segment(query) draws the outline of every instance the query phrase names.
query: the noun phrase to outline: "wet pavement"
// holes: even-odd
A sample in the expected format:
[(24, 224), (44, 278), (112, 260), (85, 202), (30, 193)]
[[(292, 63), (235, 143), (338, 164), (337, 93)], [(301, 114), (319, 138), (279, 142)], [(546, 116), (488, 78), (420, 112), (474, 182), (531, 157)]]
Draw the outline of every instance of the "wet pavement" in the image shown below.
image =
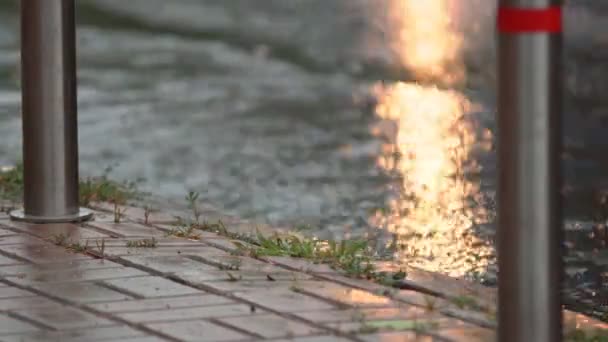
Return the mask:
[[(307, 261), (287, 258), (252, 259), (232, 253), (236, 247), (222, 236), (206, 232), (203, 241), (166, 237), (165, 221), (158, 216), (145, 225), (138, 209), (129, 208), (123, 222), (114, 225), (110, 212), (96, 211), (96, 220), (80, 226), (68, 224), (34, 225), (9, 221), (6, 216), (0, 216), (0, 341), (146, 341), (298, 341), (302, 342), (345, 341), (494, 341), (494, 292), (481, 286), (414, 269), (408, 269), (408, 280), (422, 291), (389, 289), (367, 281), (348, 278), (336, 270), (322, 269)], [(565, 319), (567, 328), (593, 329), (606, 328), (605, 324), (567, 311)], [(481, 311), (464, 308), (451, 299), (467, 295), (486, 308)], [(153, 248), (126, 248), (126, 242), (155, 237), (158, 244)], [(88, 246), (81, 254), (64, 246), (76, 243)], [(240, 266), (228, 271), (220, 266), (236, 260)], [(253, 228), (243, 220), (238, 230)], [(62, 236), (63, 246), (52, 243)], [(113, 231), (101, 228), (112, 226)], [(435, 297), (424, 293), (436, 293)]]
[[(169, 6), (165, 0), (79, 0), (78, 17), (80, 134), (81, 168), (84, 175), (99, 175), (99, 170), (112, 165), (114, 178), (131, 180), (145, 178), (142, 188), (180, 208), (186, 190), (201, 191), (204, 198), (224, 212), (281, 228), (307, 224), (320, 228), (308, 232), (325, 238), (382, 231), (395, 233), (404, 251), (397, 259), (456, 276), (473, 276), (491, 285), (495, 282), (493, 239), (493, 216), (496, 169), (493, 148), (496, 142), (493, 34), (493, 2), (484, 0), (458, 0), (454, 26), (465, 37), (457, 61), (467, 81), (451, 87), (425, 78), (421, 83), (447, 88), (452, 92), (411, 92), (412, 88), (395, 86), (396, 82), (419, 79), (406, 46), (416, 37), (399, 29), (406, 0), (268, 0), (258, 4), (245, 0), (173, 0)], [(602, 224), (608, 217), (600, 199), (606, 188), (606, 103), (605, 33), (608, 9), (596, 1), (569, 1), (566, 9), (565, 174), (567, 273), (566, 302), (576, 309), (602, 316), (608, 309), (606, 237)], [(11, 164), (21, 156), (18, 30), (16, 1), (3, 1), (0, 10), (0, 163)], [(435, 189), (450, 195), (428, 203), (444, 209), (471, 197), (481, 209), (462, 215), (444, 210), (424, 210), (408, 215), (390, 215), (390, 211), (405, 212), (412, 201), (407, 188), (421, 189), (407, 177), (430, 174), (426, 168), (444, 147), (426, 143), (453, 133), (434, 130), (444, 122), (460, 124), (458, 114), (464, 114), (466, 125), (457, 129), (457, 135), (475, 139), (457, 163), (446, 163), (437, 175), (480, 167), (478, 174), (464, 175)], [(389, 106), (423, 102), (444, 103), (450, 109), (452, 100), (480, 107), (473, 111), (442, 113), (438, 120), (418, 121), (416, 112), (378, 112), (378, 103)], [(413, 147), (416, 163), (407, 164), (399, 157), (412, 155), (408, 133), (420, 141)], [(450, 32), (432, 32), (425, 35), (443, 46)], [(430, 22), (439, 19), (431, 14), (419, 16)], [(96, 229), (117, 233), (108, 225)], [(423, 232), (432, 225), (434, 238)], [(445, 223), (459, 221), (457, 228)], [(451, 189), (464, 189), (455, 195)], [(378, 92), (378, 84), (387, 86)]]

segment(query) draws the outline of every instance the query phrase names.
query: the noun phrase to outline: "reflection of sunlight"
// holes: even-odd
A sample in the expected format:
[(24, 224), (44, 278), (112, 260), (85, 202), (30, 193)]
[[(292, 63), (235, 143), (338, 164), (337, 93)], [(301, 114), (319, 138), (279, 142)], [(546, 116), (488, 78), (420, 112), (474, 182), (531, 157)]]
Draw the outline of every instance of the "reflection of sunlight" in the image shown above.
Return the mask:
[[(397, 130), (385, 150), (391, 153), (390, 159), (384, 156), (379, 159), (379, 165), (389, 171), (397, 170), (401, 177), (400, 196), (391, 203), (390, 212), (376, 218), (398, 237), (399, 257), (406, 263), (429, 270), (442, 272), (455, 276), (462, 276), (472, 271), (483, 271), (488, 262), (491, 249), (471, 234), (472, 225), (486, 221), (487, 214), (482, 206), (476, 205), (481, 199), (478, 182), (472, 180), (481, 167), (471, 158), (472, 148), (481, 143), (487, 144), (492, 136), (487, 132), (482, 142), (477, 136), (475, 126), (467, 117), (474, 105), (463, 95), (455, 91), (441, 90), (434, 86), (423, 86), (416, 84), (397, 83), (393, 85), (375, 87), (374, 93), (378, 99), (376, 111), (379, 118), (395, 123)], [(462, 37), (451, 29), (449, 0), (391, 0), (390, 27), (393, 47), (397, 49), (400, 62), (420, 80), (444, 84), (456, 84), (464, 79), (464, 68), (460, 60)]]
[(392, 50), (398, 56), (400, 63), (415, 75), (418, 80), (439, 80), (446, 83), (453, 83), (461, 81), (464, 75), (461, 58), (461, 52), (463, 40), (462, 36), (452, 31), (452, 19), (450, 15), (452, 11), (452, 1), (446, 0), (390, 0), (388, 9), (389, 15), (389, 37)]
[(369, 292), (356, 289), (350, 289), (345, 291), (345, 295), (349, 298), (347, 302), (352, 303), (356, 306), (357, 305), (384, 305), (389, 304), (390, 300), (387, 297), (375, 295)]

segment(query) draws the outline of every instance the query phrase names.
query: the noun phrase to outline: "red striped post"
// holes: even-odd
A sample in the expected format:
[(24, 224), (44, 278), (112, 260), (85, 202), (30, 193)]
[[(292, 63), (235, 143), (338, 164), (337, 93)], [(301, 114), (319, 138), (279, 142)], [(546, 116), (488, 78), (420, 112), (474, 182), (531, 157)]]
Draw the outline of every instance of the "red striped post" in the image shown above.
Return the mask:
[(562, 340), (561, 289), (562, 270), (561, 255), (560, 169), (561, 133), (561, 52), (562, 12), (559, 0), (500, 0), (497, 21), (499, 34), (499, 98), (498, 102), (499, 142), (499, 183), (498, 196), (499, 202), (498, 235), (499, 291), (498, 334), (500, 342), (554, 342)]

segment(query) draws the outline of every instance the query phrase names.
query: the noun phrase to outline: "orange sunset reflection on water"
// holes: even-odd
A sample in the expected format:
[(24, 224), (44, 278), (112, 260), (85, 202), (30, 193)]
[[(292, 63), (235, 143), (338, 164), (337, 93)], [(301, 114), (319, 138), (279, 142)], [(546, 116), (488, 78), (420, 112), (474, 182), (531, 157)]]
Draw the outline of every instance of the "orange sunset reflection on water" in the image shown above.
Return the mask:
[(489, 221), (489, 214), (480, 203), (482, 199), (478, 181), (473, 180), (482, 168), (472, 157), (472, 152), (479, 148), (490, 148), (492, 137), (490, 131), (480, 132), (468, 115), (478, 106), (457, 90), (443, 90), (447, 86), (457, 86), (465, 80), (465, 69), (462, 60), (463, 36), (454, 30), (451, 17), (454, 1), (442, 0), (390, 0), (388, 27), (391, 45), (401, 66), (423, 84), (398, 82), (394, 84), (376, 86), (372, 91), (377, 99), (376, 113), (381, 122), (390, 122), (395, 131), (382, 130), (383, 124), (374, 127), (374, 133), (385, 137), (391, 142), (384, 146), (384, 154), (378, 160), (378, 165), (387, 171), (399, 173), (399, 196), (389, 203), (389, 209), (377, 214), (373, 221), (395, 234), (398, 247), (397, 258), (409, 265), (458, 277), (485, 270), (493, 254), (491, 247), (472, 234), (473, 225)]

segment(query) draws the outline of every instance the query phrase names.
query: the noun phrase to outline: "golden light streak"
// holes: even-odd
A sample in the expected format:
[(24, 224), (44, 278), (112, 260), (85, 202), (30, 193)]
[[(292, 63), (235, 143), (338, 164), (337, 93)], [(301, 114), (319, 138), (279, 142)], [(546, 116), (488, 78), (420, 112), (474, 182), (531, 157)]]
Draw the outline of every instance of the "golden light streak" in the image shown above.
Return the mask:
[(460, 82), (464, 80), (464, 70), (462, 58), (463, 36), (452, 30), (453, 22), (451, 14), (454, 9), (453, 1), (443, 0), (390, 0), (388, 8), (388, 19), (390, 44), (403, 66), (413, 73), (417, 80), (422, 81), (434, 80), (449, 84)]
[[(389, 171), (397, 170), (401, 180), (399, 197), (390, 203), (390, 213), (380, 214), (375, 218), (396, 235), (399, 248), (398, 257), (405, 263), (425, 269), (457, 276), (484, 270), (492, 253), (491, 248), (473, 235), (471, 229), (475, 224), (485, 222), (488, 214), (483, 207), (475, 204), (481, 201), (479, 185), (471, 176), (480, 171), (480, 167), (472, 158), (471, 151), (482, 142), (485, 146), (492, 137), (488, 130), (479, 141), (475, 125), (467, 116), (475, 106), (465, 96), (455, 90), (443, 90), (433, 85), (428, 86), (400, 82), (389, 86), (376, 86), (373, 91), (378, 100), (376, 112), (380, 119), (394, 123), (397, 128), (385, 149), (389, 157), (383, 156), (378, 159), (379, 166)], [(441, 85), (455, 85), (464, 79), (465, 69), (461, 59), (463, 36), (452, 29), (450, 0), (391, 0), (389, 22), (393, 47), (397, 52), (401, 64), (420, 80)]]

